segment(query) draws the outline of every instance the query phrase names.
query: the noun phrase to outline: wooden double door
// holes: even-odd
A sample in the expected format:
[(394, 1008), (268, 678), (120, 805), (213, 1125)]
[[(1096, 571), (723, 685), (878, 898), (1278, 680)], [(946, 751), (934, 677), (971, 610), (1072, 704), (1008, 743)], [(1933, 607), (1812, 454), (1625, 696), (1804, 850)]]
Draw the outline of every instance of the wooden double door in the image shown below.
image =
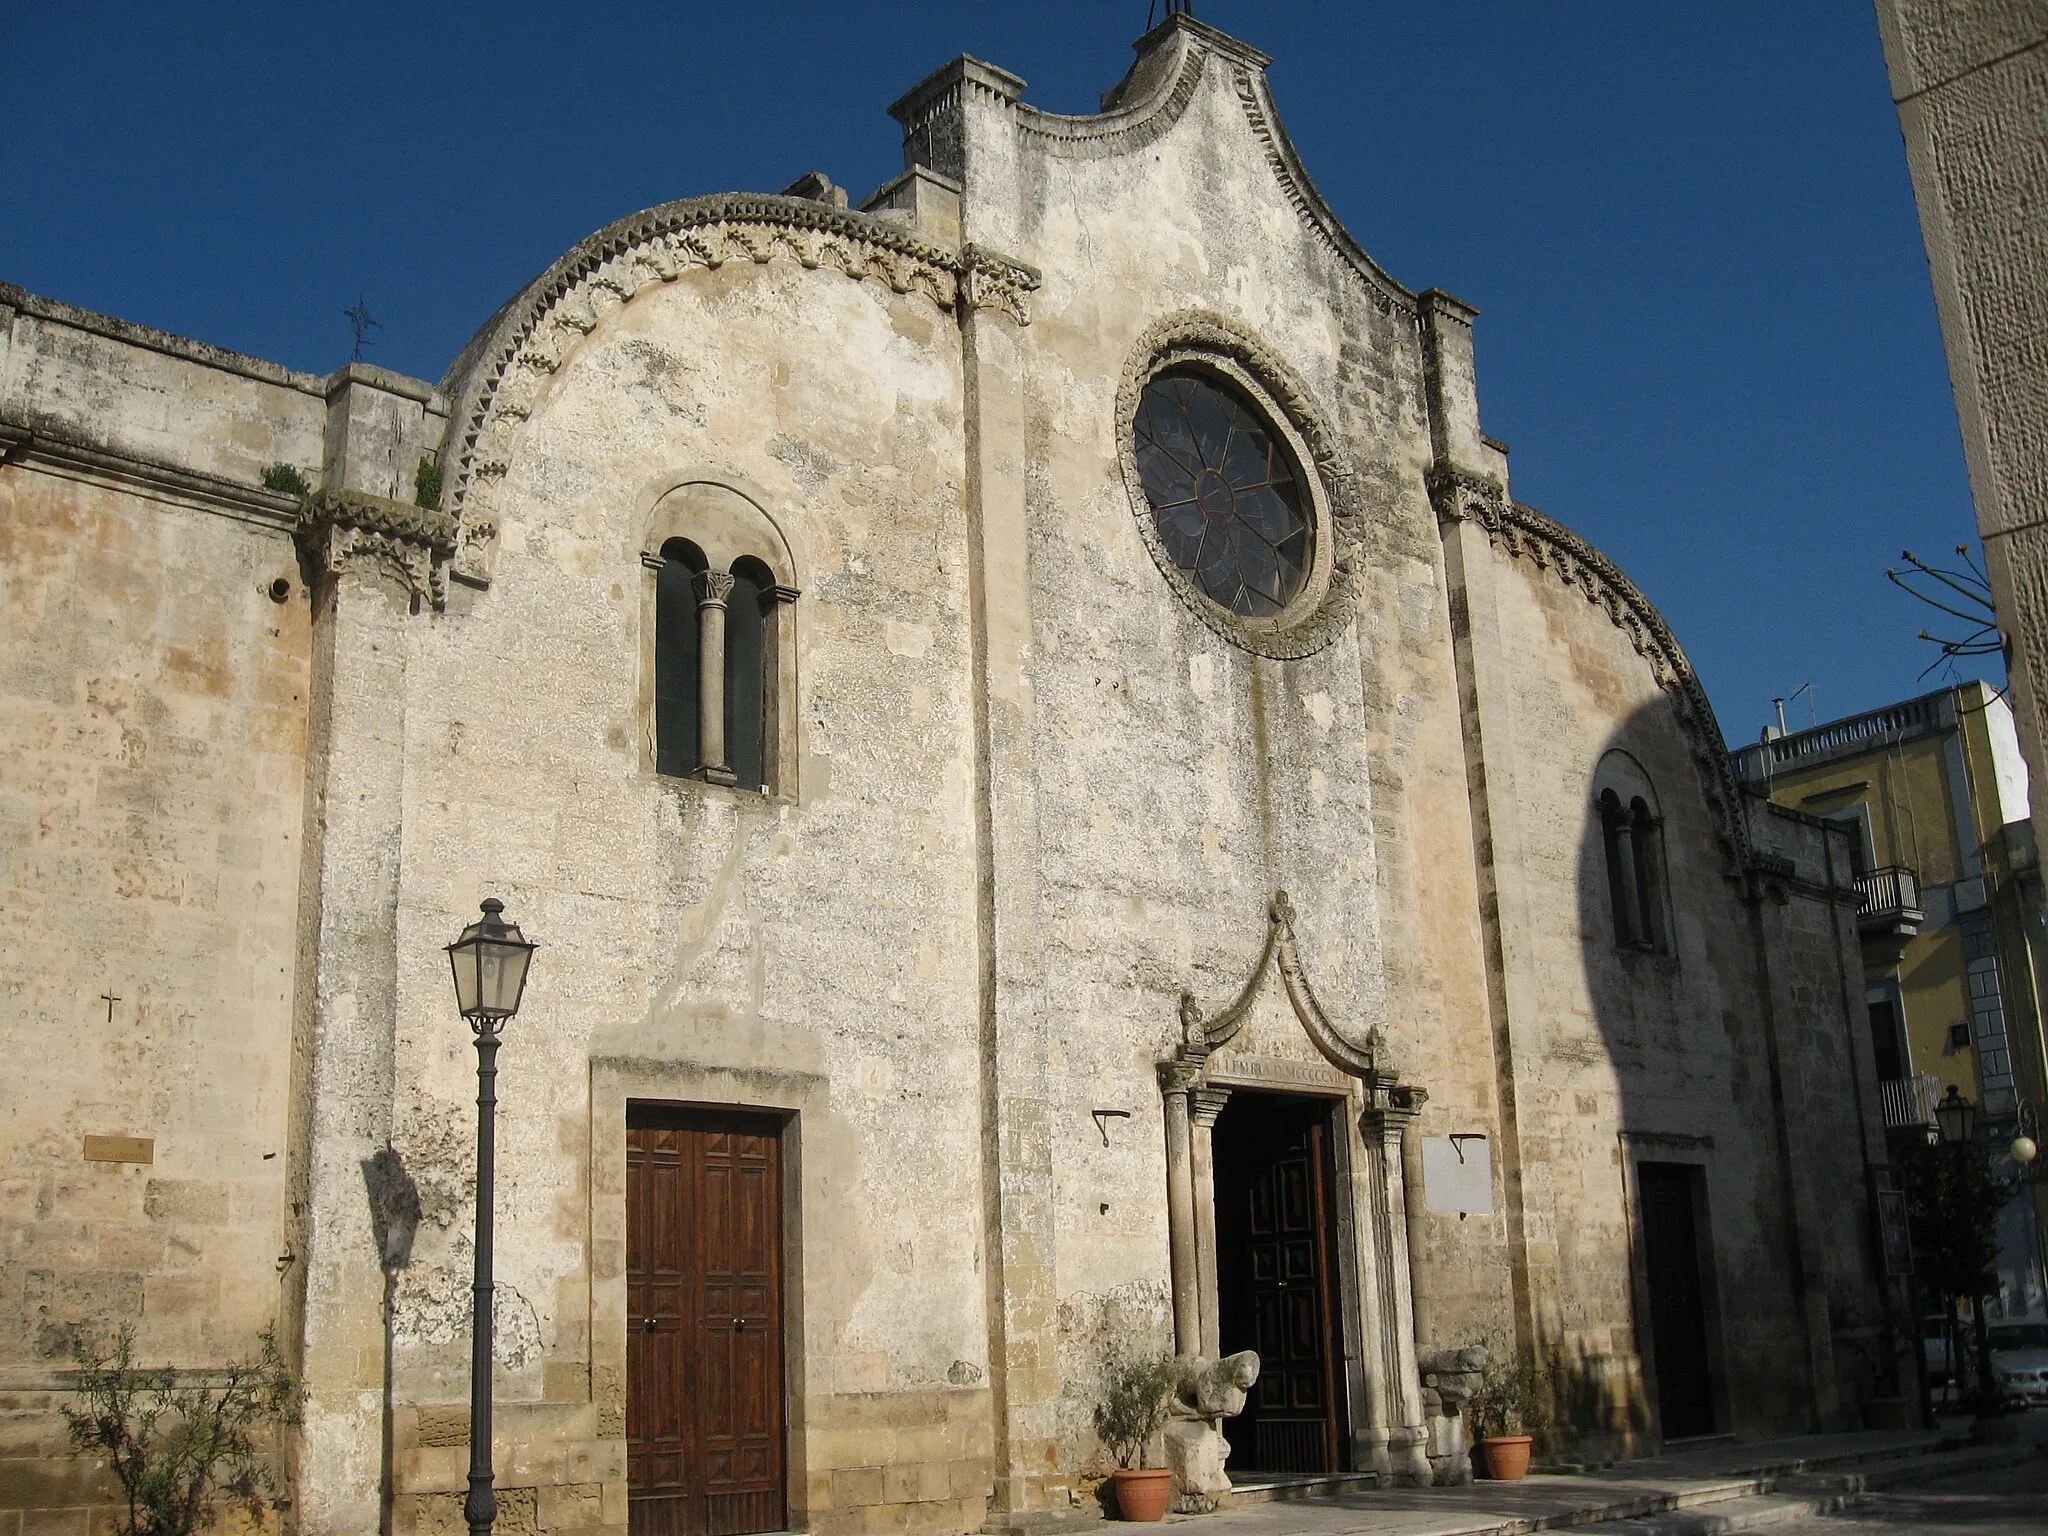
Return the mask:
[(1219, 1336), (1223, 1354), (1255, 1348), (1261, 1368), (1242, 1415), (1223, 1421), (1234, 1470), (1315, 1473), (1342, 1471), (1344, 1398), (1333, 1195), (1332, 1100), (1235, 1090), (1211, 1133), (1215, 1178)]
[(629, 1105), (627, 1141), (627, 1445), (630, 1536), (726, 1536), (783, 1530), (786, 1525), (782, 1291), (781, 1122), (773, 1116)]

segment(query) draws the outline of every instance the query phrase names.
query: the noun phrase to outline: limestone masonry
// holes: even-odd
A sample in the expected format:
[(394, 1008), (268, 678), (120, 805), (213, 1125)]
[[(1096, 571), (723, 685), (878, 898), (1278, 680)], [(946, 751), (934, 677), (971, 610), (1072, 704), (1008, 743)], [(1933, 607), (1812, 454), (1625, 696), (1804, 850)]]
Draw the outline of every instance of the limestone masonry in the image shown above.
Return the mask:
[[(96, 1532), (114, 1485), (68, 1450), (56, 1411), (74, 1338), (134, 1322), (143, 1359), (200, 1367), (247, 1356), (274, 1323), (308, 1398), (284, 1461), (293, 1531), (457, 1532), (467, 1450), (475, 1075), (442, 949), (493, 895), (542, 947), (499, 1063), (496, 1464), (504, 1528), (552, 1532), (961, 1532), (1093, 1507), (1107, 1463), (1091, 1417), (1113, 1355), (1187, 1355), (1174, 1433), (1186, 1508), (1213, 1501), (1225, 1442), (1232, 1472), (1349, 1469), (1408, 1484), (1466, 1477), (1465, 1346), (1544, 1362), (1557, 1402), (1544, 1450), (1609, 1457), (1693, 1433), (1761, 1435), (1875, 1422), (1904, 1387), (1871, 1208), (1885, 1174), (1845, 833), (1741, 791), (1704, 692), (1657, 611), (1597, 549), (1510, 495), (1507, 448), (1481, 431), (1469, 305), (1395, 282), (1332, 216), (1294, 156), (1254, 49), (1176, 14), (1090, 118), (1037, 112), (1004, 70), (962, 57), (897, 102), (907, 169), (856, 211), (830, 182), (667, 203), (591, 234), (491, 318), (437, 386), (356, 364), (319, 379), (0, 286), (0, 1512), (0, 1533)], [(275, 464), (298, 467), (314, 495), (263, 489)]]

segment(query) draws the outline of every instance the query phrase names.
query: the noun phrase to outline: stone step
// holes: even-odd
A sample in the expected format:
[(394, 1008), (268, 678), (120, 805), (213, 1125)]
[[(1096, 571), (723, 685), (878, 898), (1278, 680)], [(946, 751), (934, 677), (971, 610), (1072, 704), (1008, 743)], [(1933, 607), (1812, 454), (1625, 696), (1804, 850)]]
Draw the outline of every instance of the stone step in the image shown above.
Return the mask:
[(1380, 1486), (1378, 1474), (1371, 1472), (1360, 1473), (1264, 1475), (1253, 1473), (1233, 1475), (1229, 1508), (1239, 1508), (1253, 1504), (1296, 1500), (1367, 1492)]

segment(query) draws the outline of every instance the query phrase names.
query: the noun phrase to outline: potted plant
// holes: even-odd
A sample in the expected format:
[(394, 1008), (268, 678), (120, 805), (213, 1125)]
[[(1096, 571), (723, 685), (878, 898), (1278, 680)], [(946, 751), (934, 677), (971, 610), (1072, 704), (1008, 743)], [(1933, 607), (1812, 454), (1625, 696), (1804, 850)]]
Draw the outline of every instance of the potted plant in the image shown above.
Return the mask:
[(1145, 1467), (1144, 1460), (1149, 1443), (1162, 1424), (1173, 1380), (1172, 1365), (1167, 1359), (1147, 1358), (1116, 1350), (1104, 1362), (1102, 1395), (1093, 1412), (1096, 1434), (1119, 1465), (1110, 1474), (1119, 1514), (1124, 1520), (1155, 1521), (1163, 1519), (1172, 1494), (1170, 1469)]
[(1487, 1477), (1496, 1480), (1517, 1480), (1527, 1474), (1533, 1447), (1533, 1430), (1543, 1427), (1548, 1410), (1548, 1384), (1540, 1368), (1532, 1362), (1520, 1359), (1507, 1349), (1488, 1349), (1488, 1362), (1468, 1402)]

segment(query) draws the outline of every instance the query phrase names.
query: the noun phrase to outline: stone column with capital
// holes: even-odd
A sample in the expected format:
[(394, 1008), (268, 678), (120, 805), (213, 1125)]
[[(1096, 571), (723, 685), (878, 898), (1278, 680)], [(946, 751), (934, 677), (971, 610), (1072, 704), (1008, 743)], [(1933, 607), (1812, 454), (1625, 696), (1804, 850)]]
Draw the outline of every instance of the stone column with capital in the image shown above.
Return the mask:
[(1371, 1172), (1371, 1215), (1383, 1282), (1379, 1337), (1382, 1382), (1381, 1406), (1387, 1459), (1392, 1480), (1402, 1485), (1427, 1486), (1433, 1482), (1416, 1342), (1411, 1261), (1407, 1237), (1405, 1180), (1402, 1141), (1418, 1110), (1421, 1091), (1377, 1088), (1361, 1121)]
[(1200, 1065), (1176, 1059), (1160, 1066), (1160, 1081), (1164, 1098), (1171, 1282), (1176, 1354), (1195, 1355), (1202, 1352), (1202, 1298), (1199, 1278), (1190, 1098), (1199, 1081)]
[(726, 760), (725, 725), (725, 659), (728, 604), (735, 579), (727, 572), (704, 571), (694, 578), (700, 625), (700, 670), (699, 689), (701, 777), (708, 782), (731, 785), (737, 780)]
[(1192, 1131), (1193, 1212), (1200, 1319), (1199, 1346), (1195, 1352), (1212, 1360), (1220, 1355), (1219, 1287), (1212, 1129), (1231, 1092), (1226, 1088), (1203, 1086), (1192, 1090), (1189, 1102)]

